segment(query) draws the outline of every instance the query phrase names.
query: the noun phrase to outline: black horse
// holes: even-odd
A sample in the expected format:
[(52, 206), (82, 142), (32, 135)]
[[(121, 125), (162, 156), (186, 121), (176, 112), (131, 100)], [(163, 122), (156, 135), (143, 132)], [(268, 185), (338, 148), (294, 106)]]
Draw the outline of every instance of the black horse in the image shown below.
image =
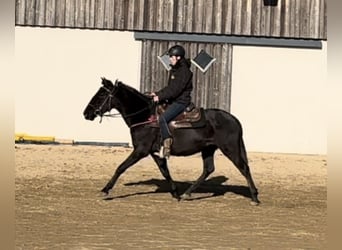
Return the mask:
[(141, 93), (135, 89), (119, 81), (114, 84), (109, 80), (102, 78), (102, 85), (84, 110), (84, 117), (88, 120), (93, 120), (98, 116), (103, 117), (105, 113), (115, 109), (119, 112), (129, 128), (132, 138), (133, 150), (127, 159), (118, 166), (113, 176), (101, 191), (107, 194), (114, 186), (119, 177), (130, 167), (141, 159), (149, 155), (153, 158), (166, 180), (170, 183), (172, 196), (178, 199), (182, 199), (188, 198), (191, 194), (214, 170), (214, 152), (218, 149), (231, 160), (241, 173), (246, 179), (251, 193), (252, 204), (255, 205), (259, 204), (258, 193), (252, 178), (248, 164), (247, 156), (242, 136), (242, 128), (240, 122), (233, 116), (229, 113), (218, 109), (205, 109), (206, 123), (204, 127), (198, 128), (189, 128), (177, 129), (173, 131), (173, 143), (171, 147), (171, 155), (178, 156), (188, 156), (196, 153), (201, 152), (203, 161), (203, 171), (199, 178), (180, 196), (176, 186), (169, 173), (166, 159), (161, 159), (155, 153), (160, 149), (160, 132), (158, 127), (150, 126), (150, 117), (155, 111), (155, 106), (150, 96)]

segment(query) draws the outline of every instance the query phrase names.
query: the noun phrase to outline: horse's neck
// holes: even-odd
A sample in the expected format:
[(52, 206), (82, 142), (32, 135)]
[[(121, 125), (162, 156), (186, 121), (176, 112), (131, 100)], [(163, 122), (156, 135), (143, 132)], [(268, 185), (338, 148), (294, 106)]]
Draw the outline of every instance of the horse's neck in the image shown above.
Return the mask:
[(129, 92), (131, 97), (127, 98), (120, 98), (120, 107), (117, 108), (126, 123), (129, 127), (135, 124), (135, 123), (139, 123), (144, 121), (148, 119), (149, 113), (152, 112), (148, 109), (150, 108), (148, 102), (144, 96), (138, 96), (140, 93)]

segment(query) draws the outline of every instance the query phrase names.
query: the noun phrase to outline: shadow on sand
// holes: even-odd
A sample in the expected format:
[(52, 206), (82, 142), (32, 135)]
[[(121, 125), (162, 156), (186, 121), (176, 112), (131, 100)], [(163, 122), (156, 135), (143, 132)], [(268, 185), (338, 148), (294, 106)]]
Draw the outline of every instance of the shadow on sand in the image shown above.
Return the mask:
[[(224, 183), (229, 179), (224, 176), (217, 176), (208, 179), (199, 186), (193, 193), (198, 193), (205, 194), (204, 196), (191, 198), (186, 200), (198, 200), (205, 199), (217, 196), (221, 196), (228, 192), (232, 193), (249, 198), (251, 198), (250, 190), (249, 190), (248, 186), (234, 185), (228, 185)], [(166, 180), (158, 179), (153, 178), (153, 179), (143, 181), (126, 183), (125, 186), (136, 186), (143, 185), (152, 186), (156, 186), (156, 191), (139, 192), (112, 197), (107, 197), (103, 200), (111, 200), (129, 197), (132, 196), (151, 194), (160, 193), (170, 193), (170, 184)], [(180, 194), (184, 193), (192, 184), (194, 182), (186, 181), (182, 182), (176, 181), (175, 182), (178, 188)]]

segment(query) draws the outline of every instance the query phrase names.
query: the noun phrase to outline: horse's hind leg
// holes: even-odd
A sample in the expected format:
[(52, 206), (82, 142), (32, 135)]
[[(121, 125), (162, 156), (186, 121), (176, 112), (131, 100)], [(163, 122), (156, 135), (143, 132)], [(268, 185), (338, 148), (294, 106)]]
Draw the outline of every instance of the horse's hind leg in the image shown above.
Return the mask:
[(170, 183), (171, 187), (171, 191), (172, 197), (173, 197), (179, 200), (180, 198), (177, 187), (170, 174), (168, 168), (166, 159), (159, 158), (159, 157), (153, 154), (151, 154), (152, 157), (158, 166), (161, 173), (166, 180)]
[(199, 178), (197, 179), (195, 183), (190, 186), (181, 197), (182, 199), (186, 199), (191, 196), (191, 193), (215, 170), (214, 161), (214, 152), (216, 151), (217, 147), (215, 146), (210, 146), (202, 150), (203, 167), (203, 171)]
[(223, 154), (227, 156), (234, 164), (238, 169), (240, 172), (246, 179), (251, 193), (252, 205), (258, 205), (260, 202), (257, 197), (258, 196), (258, 192), (251, 175), (246, 152), (242, 138), (239, 138), (239, 143), (238, 143), (234, 145), (226, 145), (220, 148)]

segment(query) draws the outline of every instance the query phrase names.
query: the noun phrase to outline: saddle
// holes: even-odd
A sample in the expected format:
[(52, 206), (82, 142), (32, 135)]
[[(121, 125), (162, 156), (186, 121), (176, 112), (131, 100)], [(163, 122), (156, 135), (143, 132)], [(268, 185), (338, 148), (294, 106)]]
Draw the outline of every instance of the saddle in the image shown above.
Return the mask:
[[(185, 111), (180, 114), (174, 119), (170, 121), (168, 125), (171, 131), (175, 129), (184, 128), (195, 128), (204, 127), (206, 124), (204, 109), (202, 108), (195, 107), (194, 103), (191, 103), (185, 110)], [(165, 103), (163, 104), (159, 104), (156, 108), (156, 112), (155, 117), (156, 115), (156, 121), (150, 124), (150, 126), (155, 127), (159, 127), (159, 122), (158, 124), (159, 116), (166, 110), (169, 105)]]

